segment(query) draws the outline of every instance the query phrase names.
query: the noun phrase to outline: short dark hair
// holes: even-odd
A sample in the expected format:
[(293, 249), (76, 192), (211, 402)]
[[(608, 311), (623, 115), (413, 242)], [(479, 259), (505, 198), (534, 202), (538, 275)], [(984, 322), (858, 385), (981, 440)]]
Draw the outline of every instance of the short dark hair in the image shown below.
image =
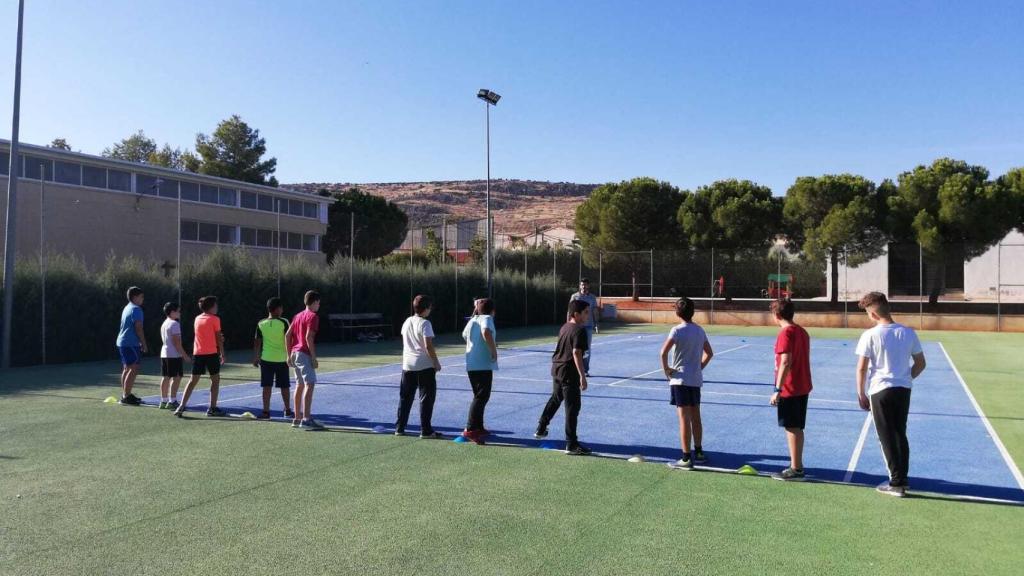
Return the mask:
[(272, 297), (267, 300), (266, 304), (266, 308), (268, 312), (272, 312), (277, 309), (283, 306), (281, 298), (277, 297)]
[(570, 317), (575, 314), (581, 314), (590, 307), (589, 303), (584, 300), (573, 300), (569, 302), (568, 311), (568, 316)]
[(877, 314), (881, 316), (888, 317), (890, 314), (890, 306), (886, 296), (880, 292), (870, 292), (861, 298), (861, 299), (858, 303), (858, 308), (865, 310), (874, 307)]
[(584, 283), (589, 284), (590, 282), (589, 278), (585, 277), (580, 279), (579, 283)]
[(474, 314), (479, 315), (490, 315), (494, 310), (495, 306), (494, 301), (490, 298), (480, 298), (474, 301)]
[(792, 300), (779, 298), (771, 302), (770, 309), (773, 314), (788, 321), (792, 321), (795, 313), (795, 308)]
[(144, 294), (143, 290), (139, 287), (135, 286), (131, 286), (127, 291), (127, 299), (130, 301), (136, 297)]
[(163, 312), (167, 317), (171, 313), (179, 310), (179, 305), (174, 302), (168, 302), (163, 305)]
[(694, 315), (695, 309), (693, 301), (686, 297), (678, 299), (675, 303), (675, 312), (677, 316), (687, 322), (692, 321)]
[(304, 298), (304, 305), (309, 306), (320, 301), (321, 297), (319, 293), (315, 290), (310, 290), (305, 293)]
[(421, 314), (431, 308), (433, 303), (432, 298), (428, 295), (421, 295), (416, 296), (413, 300), (412, 304), (414, 312), (417, 314)]
[(217, 296), (205, 296), (199, 299), (198, 304), (202, 312), (207, 312), (217, 305)]

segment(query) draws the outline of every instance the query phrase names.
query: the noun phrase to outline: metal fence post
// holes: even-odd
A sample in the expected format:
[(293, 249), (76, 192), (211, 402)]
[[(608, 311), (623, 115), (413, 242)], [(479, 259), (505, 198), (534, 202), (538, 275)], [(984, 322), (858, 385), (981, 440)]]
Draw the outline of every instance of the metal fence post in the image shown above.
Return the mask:
[(354, 248), (355, 238), (354, 211), (350, 215), (350, 243), (349, 266), (349, 297), (350, 295), (349, 310), (350, 314), (354, 312)]
[(523, 250), (524, 258), (524, 326), (529, 326), (529, 316), (528, 309), (529, 311), (528, 296), (529, 291), (528, 268), (528, 252), (525, 246)]
[(919, 243), (919, 329), (923, 329), (923, 247)]
[(1001, 332), (1001, 291), (1002, 287), (1001, 278), (1001, 254), (1002, 242), (1000, 241), (997, 246), (997, 320), (996, 331)]
[(714, 249), (712, 246), (711, 251), (711, 282), (710, 286), (711, 290), (710, 296), (711, 296), (710, 300), (711, 304), (710, 313), (710, 318), (709, 323), (713, 325), (714, 323), (715, 284), (714, 263)]
[(650, 249), (650, 278), (649, 278), (651, 286), (650, 287), (650, 316), (651, 318), (650, 323), (654, 324), (654, 308), (655, 304), (654, 295), (654, 253), (653, 249)]
[(41, 290), (41, 364), (46, 366), (46, 280), (45, 243), (45, 225), (44, 216), (45, 212), (44, 199), (45, 163), (40, 162), (40, 216), (39, 220), (40, 226), (40, 238), (39, 255)]
[(558, 254), (557, 249), (552, 249), (553, 259), (553, 268), (552, 272), (553, 282), (553, 322), (557, 324), (557, 304), (558, 296), (557, 289), (558, 285), (557, 266), (557, 258)]

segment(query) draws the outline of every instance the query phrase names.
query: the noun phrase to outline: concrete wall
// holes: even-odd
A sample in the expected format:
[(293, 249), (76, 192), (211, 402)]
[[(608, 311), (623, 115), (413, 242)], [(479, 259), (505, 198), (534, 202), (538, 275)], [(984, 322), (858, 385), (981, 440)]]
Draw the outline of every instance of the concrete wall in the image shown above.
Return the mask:
[[(858, 300), (864, 295), (873, 291), (880, 291), (888, 295), (889, 289), (889, 283), (888, 254), (886, 253), (855, 268), (851, 268), (840, 264), (838, 282), (839, 298), (847, 300)], [(830, 261), (826, 267), (827, 296), (832, 294), (832, 267)]]
[[(135, 256), (148, 263), (175, 263), (177, 256), (177, 200), (47, 182), (44, 186), (45, 234), (44, 244), (46, 252), (76, 255), (91, 266), (101, 266), (111, 252), (117, 256)], [(40, 246), (40, 186), (38, 181), (20, 179), (18, 183), (18, 202), (16, 248), (19, 257), (36, 257)], [(277, 229), (277, 216), (271, 213), (190, 202), (182, 202), (182, 219), (260, 228)], [(281, 231), (322, 235), (327, 227), (318, 220), (281, 215)], [(182, 242), (182, 258), (202, 254), (222, 245)], [(324, 253), (283, 250), (284, 258), (300, 257), (321, 263), (326, 261)], [(277, 253), (272, 249), (242, 247), (258, 254)], [(6, 193), (0, 196), (0, 214), (6, 213)], [(5, 241), (2, 232), (5, 223), (0, 216), (0, 251)], [(0, 175), (0, 187), (6, 191), (7, 178)]]
[[(1024, 235), (1014, 230), (1000, 242), (1005, 245), (1001, 249), (997, 246), (990, 249), (982, 255), (965, 263), (965, 298), (970, 300), (985, 301), (995, 301), (997, 297), (996, 287), (1000, 282), (1004, 285), (1001, 292), (1001, 300), (1005, 302), (1024, 302)], [(1016, 284), (1021, 286), (1004, 286), (1007, 284)]]

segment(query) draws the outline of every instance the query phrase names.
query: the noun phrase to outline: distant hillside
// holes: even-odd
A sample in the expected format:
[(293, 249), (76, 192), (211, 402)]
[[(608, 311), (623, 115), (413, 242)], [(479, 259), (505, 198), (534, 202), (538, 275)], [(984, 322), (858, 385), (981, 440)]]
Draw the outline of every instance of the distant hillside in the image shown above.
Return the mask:
[[(504, 233), (523, 234), (532, 232), (537, 228), (572, 227), (576, 207), (585, 200), (598, 185), (590, 184), (513, 180), (491, 180), (491, 204), (495, 222), (495, 229)], [(438, 223), (444, 217), (463, 220), (483, 218), (485, 214), (485, 180), (406, 183), (378, 183), (362, 184), (340, 183), (309, 183), (287, 184), (286, 187), (313, 193), (321, 189), (340, 191), (354, 187), (394, 202), (406, 211), (413, 225)]]

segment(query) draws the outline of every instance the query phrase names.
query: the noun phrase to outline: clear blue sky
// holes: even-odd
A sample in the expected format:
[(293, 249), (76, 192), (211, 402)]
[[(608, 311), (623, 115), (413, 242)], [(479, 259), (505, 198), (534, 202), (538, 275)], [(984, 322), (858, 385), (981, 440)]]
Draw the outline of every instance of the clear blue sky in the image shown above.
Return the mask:
[[(210, 132), (218, 121), (236, 112), (261, 131), (278, 161), (279, 181), (408, 181), (483, 178), (483, 109), (475, 90), (487, 86), (505, 97), (492, 114), (493, 176), (603, 183), (647, 174), (688, 189), (725, 177), (749, 178), (782, 194), (797, 176), (849, 171), (880, 180), (945, 154), (988, 166), (995, 176), (1024, 163), (1024, 7), (1020, 2), (903, 2), (881, 1), (730, 2), (372, 1), (361, 2), (121, 1), (27, 0), (21, 140), (41, 144), (62, 136), (76, 149), (93, 154), (141, 127), (158, 142), (191, 148), (196, 131)], [(0, 135), (10, 137), (16, 1), (0, 2)]]

